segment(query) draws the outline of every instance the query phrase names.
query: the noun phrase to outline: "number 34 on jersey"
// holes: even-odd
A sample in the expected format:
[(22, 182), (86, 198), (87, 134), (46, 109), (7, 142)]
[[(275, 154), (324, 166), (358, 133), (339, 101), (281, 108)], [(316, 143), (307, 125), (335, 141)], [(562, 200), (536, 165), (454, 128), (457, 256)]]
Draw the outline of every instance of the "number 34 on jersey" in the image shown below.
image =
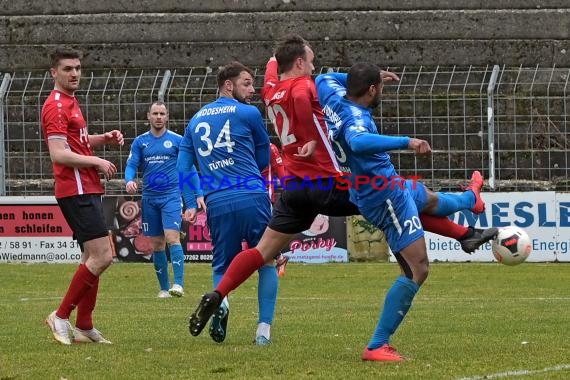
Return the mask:
[(233, 153), (233, 148), (236, 142), (232, 141), (231, 135), (230, 120), (228, 119), (225, 123), (223, 127), (218, 134), (214, 143), (212, 143), (211, 134), (212, 129), (210, 125), (205, 122), (201, 122), (196, 125), (194, 132), (199, 135), (201, 140), (206, 144), (206, 148), (198, 148), (198, 152), (202, 157), (206, 157), (212, 154), (212, 152), (215, 148), (224, 149), (229, 153)]

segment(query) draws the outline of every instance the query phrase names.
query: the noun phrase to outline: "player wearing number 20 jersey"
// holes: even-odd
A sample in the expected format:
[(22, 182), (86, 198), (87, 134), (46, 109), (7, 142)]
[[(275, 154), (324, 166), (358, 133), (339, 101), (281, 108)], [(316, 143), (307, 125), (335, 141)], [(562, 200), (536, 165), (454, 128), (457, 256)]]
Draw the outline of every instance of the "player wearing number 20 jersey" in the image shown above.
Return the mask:
[[(261, 172), (269, 163), (269, 139), (260, 111), (249, 103), (254, 93), (252, 71), (238, 62), (233, 62), (219, 71), (218, 78), (220, 96), (217, 100), (201, 108), (188, 123), (180, 149), (177, 166), (179, 172), (188, 172), (194, 162), (198, 163), (202, 177), (201, 181), (207, 207), (207, 218), (213, 245), (213, 279), (216, 286), (236, 254), (240, 252), (244, 239), (250, 247), (257, 244), (270, 218), (270, 201)], [(269, 341), (269, 327), (273, 320), (277, 291), (277, 274), (274, 265), (267, 265), (259, 268), (259, 323), (257, 337), (263, 334), (262, 342)], [(210, 328), (210, 336), (217, 342), (223, 341), (226, 335), (228, 306), (224, 301)]]

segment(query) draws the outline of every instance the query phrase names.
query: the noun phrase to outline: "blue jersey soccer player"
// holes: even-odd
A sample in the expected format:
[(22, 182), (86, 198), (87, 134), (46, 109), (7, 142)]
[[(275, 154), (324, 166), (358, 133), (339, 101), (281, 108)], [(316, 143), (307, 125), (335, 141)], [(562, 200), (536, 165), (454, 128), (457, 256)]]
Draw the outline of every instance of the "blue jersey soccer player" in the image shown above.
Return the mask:
[[(132, 144), (125, 172), (126, 191), (133, 195), (138, 189), (135, 179), (138, 168), (143, 173), (142, 184), (142, 213), (143, 235), (151, 237), (153, 249), (153, 261), (160, 288), (158, 298), (166, 298), (172, 296), (181, 297), (184, 293), (184, 255), (180, 242), (180, 232), (182, 211), (179, 184), (179, 176), (176, 168), (179, 146), (183, 137), (167, 129), (168, 111), (164, 103), (157, 101), (150, 105), (147, 115), (150, 125), (150, 130), (135, 138)], [(169, 248), (174, 277), (174, 284), (170, 287), (167, 258), (165, 253), (166, 243)], [(195, 209), (197, 205), (193, 195), (189, 193), (184, 197), (187, 207)], [(199, 183), (197, 177), (193, 177), (197, 188)], [(194, 172), (195, 168), (189, 168)]]
[[(326, 102), (328, 117), (335, 125), (332, 136), (346, 153), (348, 165), (352, 174), (380, 180), (351, 189), (351, 199), (359, 208), (363, 216), (370, 222), (384, 231), (388, 243), (401, 267), (401, 275), (394, 283), (387, 293), (383, 310), (372, 338), (362, 355), (362, 360), (389, 361), (400, 361), (404, 358), (389, 345), (390, 337), (396, 330), (407, 313), (419, 288), (428, 277), (428, 262), (423, 229), (415, 203), (408, 190), (392, 185), (393, 179), (399, 177), (386, 151), (397, 149), (412, 149), (418, 154), (431, 153), (431, 148), (426, 141), (408, 137), (396, 137), (379, 135), (370, 110), (379, 104), (383, 84), (380, 69), (374, 64), (356, 64), (350, 69), (347, 79), (347, 93), (345, 97), (335, 97)], [(389, 185), (378, 191), (386, 180), (380, 178), (388, 179)]]
[[(485, 205), (480, 195), (480, 191), (483, 185), (483, 179), (479, 171), (474, 171), (470, 184), (464, 193), (459, 194), (440, 192), (433, 192), (419, 181), (407, 179), (402, 185), (410, 191), (419, 212), (421, 221), (425, 230), (457, 239), (460, 243), (464, 251), (470, 253), (481, 244), (493, 238), (497, 233), (497, 228), (489, 228), (485, 230), (462, 226), (443, 218), (461, 210), (470, 210), (478, 215), (485, 210)], [(347, 79), (347, 73), (328, 73), (319, 75), (315, 80), (319, 100), (323, 109), (329, 133), (333, 136), (337, 134), (341, 121), (332, 110), (346, 95)], [(333, 146), (337, 151), (337, 159), (343, 170), (347, 172), (350, 177), (351, 168), (346, 166), (348, 157), (340, 144), (333, 139)], [(477, 244), (471, 244), (476, 240)], [(357, 197), (356, 193), (353, 198)]]
[[(269, 139), (260, 111), (249, 103), (255, 91), (253, 87), (253, 75), (250, 69), (237, 62), (233, 62), (221, 69), (217, 76), (220, 96), (217, 100), (201, 108), (190, 121), (186, 129), (178, 160), (178, 170), (184, 171), (197, 161), (201, 174), (201, 186), (204, 192), (207, 208), (207, 217), (213, 244), (213, 282), (216, 287), (234, 257), (240, 251), (244, 240), (250, 247), (257, 244), (271, 216), (270, 201), (261, 172), (269, 164)], [(259, 346), (270, 343), (270, 327), (274, 314), (278, 283), (276, 268), (272, 265), (265, 265), (259, 269), (258, 299), (259, 303), (259, 318), (255, 341)], [(229, 309), (226, 298), (217, 310), (210, 326), (210, 335), (215, 342), (222, 342), (226, 335)]]

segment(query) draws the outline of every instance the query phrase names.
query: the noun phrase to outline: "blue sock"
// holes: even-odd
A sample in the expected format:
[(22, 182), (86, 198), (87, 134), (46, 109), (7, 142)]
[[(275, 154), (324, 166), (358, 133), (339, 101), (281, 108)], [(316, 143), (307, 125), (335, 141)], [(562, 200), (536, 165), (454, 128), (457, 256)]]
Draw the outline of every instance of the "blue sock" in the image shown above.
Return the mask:
[(155, 251), (153, 254), (153, 262), (157, 278), (159, 282), (160, 289), (168, 291), (170, 286), (169, 281), (168, 268), (168, 264), (166, 255), (165, 251)]
[(439, 192), (436, 193), (438, 197), (438, 205), (437, 209), (435, 213), (436, 216), (448, 216), (452, 214), (461, 210), (467, 209), (471, 209), (475, 204), (475, 194), (471, 191), (465, 191), (464, 193), (458, 194)]
[(412, 280), (404, 276), (399, 276), (388, 291), (385, 298), (384, 307), (374, 333), (368, 345), (368, 350), (376, 349), (389, 342), (391, 335), (393, 335), (411, 306), (412, 301), (420, 286)]
[(174, 278), (174, 284), (177, 284), (183, 287), (184, 283), (184, 254), (182, 248), (180, 244), (169, 245), (170, 256), (173, 270)]
[(224, 274), (225, 273), (218, 273), (214, 272), (213, 275), (213, 281), (214, 289), (217, 288), (217, 287), (221, 280)]
[(258, 288), (259, 316), (258, 323), (264, 323), (271, 324), (274, 317), (278, 287), (278, 278), (276, 269), (274, 265), (263, 265), (258, 271), (259, 275)]

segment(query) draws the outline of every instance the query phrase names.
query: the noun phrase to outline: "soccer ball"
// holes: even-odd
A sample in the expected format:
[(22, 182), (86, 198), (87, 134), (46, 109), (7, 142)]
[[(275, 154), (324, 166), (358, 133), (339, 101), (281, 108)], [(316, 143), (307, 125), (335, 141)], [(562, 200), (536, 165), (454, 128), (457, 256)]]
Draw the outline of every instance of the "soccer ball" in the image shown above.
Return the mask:
[(504, 228), (500, 228), (498, 233), (492, 244), (492, 252), (497, 261), (503, 264), (511, 266), (517, 265), (525, 261), (531, 252), (532, 247), (530, 239), (527, 233), (519, 227), (513, 226), (509, 226)]

